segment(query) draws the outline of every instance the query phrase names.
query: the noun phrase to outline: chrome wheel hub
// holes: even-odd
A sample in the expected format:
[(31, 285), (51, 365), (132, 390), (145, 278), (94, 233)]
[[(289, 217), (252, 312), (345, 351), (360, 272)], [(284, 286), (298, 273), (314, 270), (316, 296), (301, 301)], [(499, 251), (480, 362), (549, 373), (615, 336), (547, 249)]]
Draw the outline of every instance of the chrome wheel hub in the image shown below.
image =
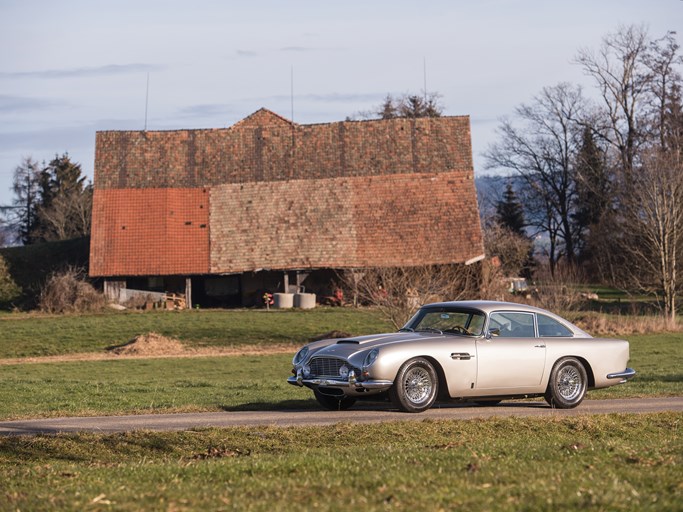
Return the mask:
[(419, 404), (428, 400), (431, 395), (433, 385), (429, 373), (423, 368), (417, 367), (409, 370), (405, 376), (405, 390), (406, 398), (415, 404)]
[(581, 395), (583, 388), (583, 384), (581, 376), (578, 370), (572, 366), (567, 366), (562, 368), (557, 377), (557, 388), (560, 395), (566, 400), (570, 401), (576, 399)]

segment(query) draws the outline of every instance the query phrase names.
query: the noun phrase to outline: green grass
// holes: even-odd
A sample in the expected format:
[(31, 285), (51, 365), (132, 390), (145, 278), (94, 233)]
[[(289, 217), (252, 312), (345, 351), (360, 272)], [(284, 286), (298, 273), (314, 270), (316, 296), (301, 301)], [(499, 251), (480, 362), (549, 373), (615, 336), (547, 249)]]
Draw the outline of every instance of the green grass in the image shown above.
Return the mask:
[(637, 376), (631, 381), (626, 384), (595, 391), (589, 393), (590, 398), (620, 398), (669, 395), (674, 396), (683, 396), (683, 332), (640, 335), (632, 335), (627, 337), (630, 342), (630, 352), (631, 358), (629, 365), (638, 372)]
[(0, 438), (0, 510), (172, 510), (179, 511), (204, 510), (276, 511), (307, 510), (335, 511), (430, 510), (683, 510), (681, 412), (642, 415), (613, 415), (564, 418), (524, 418), (457, 421), (396, 422), (377, 425), (349, 425), (288, 428), (266, 427), (218, 429), (173, 433), (140, 432), (110, 435), (91, 434)]
[(264, 409), (316, 407), (310, 391), (294, 387), (286, 383), (291, 367), (293, 352), (289, 354), (260, 356), (127, 360), (10, 365), (0, 367), (0, 419), (73, 415), (103, 415), (146, 413)]
[(301, 344), (309, 338), (335, 329), (356, 334), (365, 334), (390, 330), (389, 324), (383, 321), (376, 312), (369, 310), (358, 310), (347, 308), (317, 308), (309, 311), (293, 310), (197, 310), (174, 312), (165, 311), (147, 312), (113, 312), (100, 314), (55, 316), (31, 314), (0, 315), (0, 358), (40, 356), (78, 353), (99, 352), (109, 346), (123, 344), (138, 335), (153, 331), (182, 340), (191, 346), (236, 346), (273, 343), (292, 343), (293, 347)]
[[(103, 361), (0, 365), (0, 419), (54, 416), (234, 410), (264, 410), (317, 407), (310, 391), (286, 384), (291, 366), (292, 353), (257, 356), (149, 359), (128, 359)], [(627, 384), (589, 392), (588, 398), (595, 399), (683, 395), (683, 333), (631, 336), (631, 365), (638, 370), (638, 376)]]

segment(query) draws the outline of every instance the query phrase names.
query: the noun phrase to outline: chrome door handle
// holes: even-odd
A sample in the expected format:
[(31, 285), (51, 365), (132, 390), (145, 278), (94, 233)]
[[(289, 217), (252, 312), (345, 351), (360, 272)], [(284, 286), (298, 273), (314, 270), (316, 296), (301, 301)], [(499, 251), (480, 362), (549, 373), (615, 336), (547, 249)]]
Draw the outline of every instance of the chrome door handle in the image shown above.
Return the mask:
[(533, 347), (538, 348), (546, 348), (546, 345), (544, 344), (538, 344), (540, 345), (536, 345)]

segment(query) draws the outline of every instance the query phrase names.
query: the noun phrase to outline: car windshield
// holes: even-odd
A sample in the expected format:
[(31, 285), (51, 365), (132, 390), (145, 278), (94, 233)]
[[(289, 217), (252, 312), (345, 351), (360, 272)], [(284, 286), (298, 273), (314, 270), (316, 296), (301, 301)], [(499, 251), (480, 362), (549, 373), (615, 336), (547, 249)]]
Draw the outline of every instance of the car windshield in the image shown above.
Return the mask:
[(415, 315), (401, 330), (404, 331), (427, 332), (434, 332), (448, 334), (478, 336), (482, 334), (485, 316), (482, 312), (474, 310), (455, 309), (442, 307), (440, 308), (424, 308), (418, 311)]

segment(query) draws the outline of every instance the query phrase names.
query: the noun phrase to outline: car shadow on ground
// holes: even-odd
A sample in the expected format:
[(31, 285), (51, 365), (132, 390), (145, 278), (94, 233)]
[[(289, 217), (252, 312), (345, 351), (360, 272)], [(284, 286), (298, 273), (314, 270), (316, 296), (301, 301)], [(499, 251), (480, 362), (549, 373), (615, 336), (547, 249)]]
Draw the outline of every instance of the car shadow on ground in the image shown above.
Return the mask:
[[(226, 412), (243, 412), (248, 411), (271, 412), (288, 412), (319, 411), (324, 410), (314, 398), (304, 400), (296, 400), (253, 402), (234, 406), (220, 405), (220, 409)], [(501, 408), (532, 408), (536, 409), (541, 408), (547, 409), (551, 407), (544, 401), (528, 400), (516, 400), (504, 401), (498, 404), (480, 404), (472, 402), (436, 402), (431, 409), (481, 408), (492, 409)], [(359, 400), (348, 410), (360, 410), (397, 411), (398, 409), (389, 401), (381, 401)]]

